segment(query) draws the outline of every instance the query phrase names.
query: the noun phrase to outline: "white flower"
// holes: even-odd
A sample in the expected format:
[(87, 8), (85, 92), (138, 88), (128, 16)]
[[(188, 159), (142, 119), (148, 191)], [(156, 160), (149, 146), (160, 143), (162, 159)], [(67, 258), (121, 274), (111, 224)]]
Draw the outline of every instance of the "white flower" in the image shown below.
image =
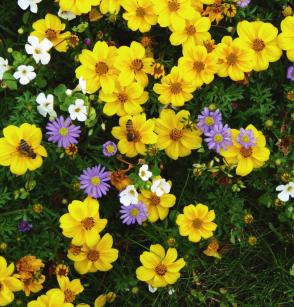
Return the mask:
[(9, 70), (8, 60), (1, 57), (0, 58), (0, 80), (2, 80), (3, 76), (4, 73)]
[(33, 66), (32, 66), (21, 65), (17, 67), (17, 70), (13, 75), (15, 79), (19, 79), (19, 83), (23, 85), (25, 85), (27, 84), (36, 77), (36, 72), (35, 74), (34, 70)]
[(276, 187), (276, 191), (281, 191), (278, 195), (278, 197), (281, 201), (286, 202), (288, 201), (290, 197), (293, 198), (294, 198), (294, 182), (289, 182), (288, 184), (284, 185), (280, 185)]
[(76, 18), (76, 16), (73, 12), (69, 11), (62, 11), (60, 8), (57, 15), (63, 19), (70, 21)]
[(83, 77), (80, 77), (79, 80), (79, 84), (76, 89), (76, 90), (80, 91), (78, 90), (82, 91), (83, 94), (86, 94), (86, 80), (83, 79)]
[(49, 114), (49, 116), (53, 117), (57, 117), (57, 115), (55, 111), (54, 112), (54, 107), (53, 102), (54, 104), (54, 99), (53, 95), (50, 94), (46, 97), (44, 93), (40, 93), (36, 98), (36, 102), (40, 105), (36, 107), (38, 108), (37, 109), (40, 114), (45, 117)]
[(38, 38), (34, 36), (29, 36), (28, 39), (28, 44), (25, 45), (25, 49), (27, 53), (27, 54), (31, 54), (36, 62), (37, 63), (41, 62), (44, 65), (48, 64), (51, 58), (50, 54), (48, 52), (51, 48), (53, 46), (52, 42), (45, 38), (44, 38), (40, 43)]
[(124, 206), (128, 206), (132, 204), (137, 204), (138, 202), (138, 193), (134, 185), (128, 185), (119, 195), (120, 199), (120, 203), (124, 205)]
[(68, 110), (70, 114), (71, 119), (73, 120), (77, 119), (79, 121), (86, 121), (87, 117), (87, 109), (85, 105), (84, 106), (84, 101), (81, 99), (76, 99), (75, 102), (75, 104), (69, 106)]
[(146, 164), (145, 164), (141, 166), (139, 170), (139, 174), (140, 178), (144, 181), (148, 181), (151, 176), (152, 178), (152, 171), (151, 173), (148, 169), (148, 165)]
[(33, 13), (37, 13), (38, 9), (38, 8), (37, 4), (41, 2), (43, 0), (18, 0), (18, 4), (22, 10), (26, 10), (29, 6), (30, 7), (30, 11)]
[(170, 288), (168, 291), (168, 294), (171, 295), (175, 292), (175, 289), (174, 288)]
[(149, 284), (148, 283), (148, 288), (149, 292), (154, 293), (156, 292), (158, 288), (153, 287)]
[(151, 187), (151, 191), (156, 194), (156, 195), (160, 197), (161, 196), (170, 192), (171, 187), (169, 183), (164, 179), (158, 179), (154, 180)]
[(65, 92), (67, 96), (71, 96), (73, 91), (71, 89), (67, 89)]

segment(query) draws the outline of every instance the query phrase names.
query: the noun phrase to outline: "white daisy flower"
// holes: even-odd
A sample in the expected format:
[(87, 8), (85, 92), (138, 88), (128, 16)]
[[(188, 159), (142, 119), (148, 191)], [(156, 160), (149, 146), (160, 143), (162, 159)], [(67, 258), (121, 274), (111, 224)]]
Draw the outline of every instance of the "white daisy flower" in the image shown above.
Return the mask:
[(44, 93), (40, 93), (36, 98), (36, 101), (39, 105), (37, 107), (38, 112), (44, 117), (46, 117), (48, 113), (50, 117), (57, 117), (57, 115), (55, 111), (54, 110), (54, 99), (53, 95), (50, 94), (46, 96)]
[(87, 108), (84, 104), (84, 101), (81, 99), (76, 99), (75, 102), (75, 104), (70, 105), (68, 109), (71, 119), (73, 120), (77, 119), (79, 121), (86, 121), (87, 117)]
[(32, 55), (37, 64), (38, 63), (40, 62), (44, 65), (48, 64), (51, 58), (50, 54), (48, 52), (52, 47), (53, 45), (51, 41), (50, 42), (47, 38), (43, 39), (40, 43), (38, 38), (34, 36), (29, 36), (28, 39), (28, 44), (25, 45), (25, 49), (27, 53), (28, 54)]
[(151, 173), (148, 169), (148, 165), (146, 164), (145, 164), (141, 166), (139, 170), (139, 177), (144, 181), (148, 181), (150, 177), (151, 178), (152, 176), (152, 171)]
[(132, 204), (137, 204), (138, 202), (138, 193), (134, 185), (128, 185), (123, 191), (119, 193), (120, 201), (120, 203), (124, 205), (124, 206), (128, 206)]
[(4, 73), (9, 70), (8, 60), (1, 57), (0, 58), (0, 80), (2, 80)]
[(158, 179), (154, 180), (151, 187), (151, 191), (157, 195), (159, 197), (170, 192), (171, 187), (169, 183), (164, 179)]
[(43, 0), (18, 0), (18, 4), (21, 9), (24, 10), (28, 9), (30, 6), (30, 11), (33, 13), (37, 13), (38, 9), (38, 8), (37, 4), (41, 2)]
[(21, 65), (17, 67), (17, 70), (13, 75), (15, 79), (20, 79), (18, 80), (20, 84), (25, 85), (29, 83), (31, 81), (36, 77), (36, 73), (34, 72), (34, 68), (33, 66)]
[(289, 182), (288, 184), (284, 185), (280, 185), (276, 187), (276, 191), (281, 191), (278, 195), (278, 197), (281, 201), (286, 202), (288, 201), (290, 197), (293, 198), (294, 198), (294, 182)]

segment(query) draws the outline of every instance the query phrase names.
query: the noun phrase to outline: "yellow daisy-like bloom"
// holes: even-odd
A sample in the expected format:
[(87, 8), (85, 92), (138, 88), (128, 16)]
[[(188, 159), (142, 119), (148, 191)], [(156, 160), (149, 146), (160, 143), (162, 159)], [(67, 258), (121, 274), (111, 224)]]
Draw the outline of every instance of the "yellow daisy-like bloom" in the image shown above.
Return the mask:
[(152, 74), (152, 67), (154, 59), (146, 56), (146, 51), (144, 47), (140, 43), (133, 41), (129, 47), (123, 46), (118, 49), (118, 54), (117, 58), (115, 62), (115, 66), (119, 71), (119, 80), (122, 85), (127, 85), (135, 80), (140, 83), (143, 87), (147, 86), (148, 82), (148, 78), (147, 74)]
[(204, 83), (208, 84), (212, 82), (214, 78), (214, 74), (218, 71), (218, 67), (217, 63), (218, 59), (214, 53), (208, 53), (206, 48), (203, 46), (188, 46), (183, 49), (183, 57), (180, 58), (178, 62), (179, 69), (185, 72), (184, 79), (192, 83), (196, 87), (200, 87)]
[(176, 199), (175, 195), (171, 194), (163, 194), (162, 196), (158, 196), (154, 193), (150, 191), (146, 190), (141, 190), (141, 194), (139, 195), (139, 199), (145, 204), (146, 204), (149, 216), (148, 215), (148, 220), (151, 222), (156, 222), (158, 219), (163, 220), (168, 216), (169, 210), (169, 209), (175, 205)]
[(212, 4), (208, 6), (207, 6), (205, 10), (202, 15), (207, 16), (208, 16), (211, 21), (211, 22), (216, 21), (217, 25), (224, 17), (223, 12), (224, 14), (224, 5), (222, 4), (222, 0), (213, 0), (211, 1), (205, 1), (210, 3), (205, 3), (203, 0), (202, 2), (206, 4)]
[(47, 157), (47, 152), (45, 148), (40, 145), (42, 140), (42, 134), (41, 129), (27, 123), (25, 123), (18, 127), (11, 125), (3, 129), (3, 133), (4, 137), (0, 139), (0, 165), (5, 166), (10, 166), (10, 171), (14, 174), (19, 175), (23, 175), (28, 170), (32, 171), (42, 166), (43, 161), (42, 157)]
[(154, 78), (157, 79), (158, 79), (164, 76), (165, 74), (165, 69), (163, 65), (159, 63), (154, 63), (152, 67), (152, 73), (151, 73)]
[(117, 51), (116, 47), (112, 46), (108, 46), (106, 42), (98, 41), (95, 45), (93, 51), (85, 49), (82, 52), (79, 57), (79, 59), (82, 65), (76, 69), (76, 74), (77, 78), (82, 77), (86, 82), (86, 88), (89, 93), (94, 93), (101, 87), (105, 92), (110, 93), (114, 91), (115, 85), (115, 80), (117, 76), (117, 71), (114, 67), (113, 63), (117, 55)]
[(236, 5), (228, 3), (225, 3), (224, 6), (224, 15), (225, 15), (231, 18), (235, 16), (237, 12), (237, 10)]
[(154, 7), (154, 11), (158, 16), (158, 22), (161, 27), (166, 27), (171, 26), (174, 28), (178, 26), (181, 27), (185, 27), (185, 20), (193, 18), (194, 11), (191, 5), (190, 0), (152, 0)]
[(155, 84), (153, 88), (154, 92), (160, 95), (157, 99), (163, 104), (170, 104), (170, 103), (174, 106), (183, 106), (185, 102), (190, 100), (194, 97), (191, 93), (195, 91), (196, 87), (190, 82), (185, 81), (184, 76), (185, 72), (178, 67), (174, 66), (169, 74), (162, 78), (160, 83)]
[[(221, 148), (220, 153), (225, 159), (228, 164), (237, 164), (236, 174), (241, 176), (245, 176), (251, 173), (254, 168), (258, 168), (264, 165), (265, 161), (269, 160), (270, 153), (269, 149), (265, 147), (266, 145), (266, 141), (264, 136), (262, 132), (257, 130), (254, 126), (250, 124), (244, 130), (252, 130), (255, 140), (254, 145), (246, 148), (237, 141), (240, 131), (232, 128), (232, 139), (233, 145), (228, 147), (226, 151)], [(244, 143), (247, 139), (242, 139)]]
[(213, 221), (215, 218), (215, 214), (214, 210), (209, 210), (206, 205), (200, 204), (194, 205), (190, 204), (190, 205), (184, 207), (183, 214), (179, 214), (176, 220), (176, 224), (179, 225), (179, 231), (180, 235), (184, 236), (188, 236), (189, 241), (194, 242), (199, 242), (203, 236), (204, 240), (213, 236), (213, 231), (218, 227)]
[(153, 4), (151, 0), (121, 0), (121, 6), (127, 11), (123, 14), (123, 18), (128, 21), (128, 27), (133, 31), (147, 32), (150, 31), (152, 25), (155, 25), (157, 22), (157, 17), (153, 10)]
[(27, 307), (74, 307), (73, 303), (69, 303), (65, 302), (65, 296), (63, 292), (61, 290), (57, 289), (52, 289), (48, 291), (47, 290), (46, 295), (42, 295), (37, 298), (37, 300), (32, 301), (28, 303)]
[(115, 138), (119, 140), (118, 144), (118, 148), (120, 152), (128, 157), (134, 157), (139, 154), (145, 155), (146, 149), (146, 144), (155, 144), (157, 141), (157, 135), (153, 131), (155, 127), (155, 122), (151, 119), (146, 120), (146, 114), (139, 114), (141, 115), (128, 116), (124, 116), (119, 119), (119, 126), (112, 128), (112, 134)]
[(98, 201), (88, 196), (83, 202), (75, 200), (68, 205), (68, 211), (70, 212), (65, 214), (60, 217), (60, 226), (63, 231), (63, 235), (69, 238), (73, 238), (72, 240), (72, 244), (77, 245), (81, 245), (85, 243), (90, 246), (96, 244), (99, 240), (99, 234), (105, 227), (107, 223), (107, 219), (100, 219), (99, 214), (99, 205)]
[(66, 277), (69, 273), (69, 267), (67, 265), (63, 264), (58, 264), (55, 269), (55, 273), (57, 277), (64, 277), (62, 276)]
[(91, 6), (95, 6), (99, 4), (100, 2), (100, 0), (59, 0), (59, 5), (62, 11), (70, 11), (77, 15), (85, 14), (91, 11)]
[(133, 82), (126, 86), (121, 85), (121, 84), (117, 79), (115, 83), (115, 90), (111, 93), (105, 93), (102, 89), (99, 94), (99, 99), (104, 102), (107, 102), (104, 106), (103, 111), (106, 115), (111, 116), (115, 114), (119, 116), (131, 115), (135, 115), (141, 113), (144, 109), (140, 106), (148, 100), (148, 92), (144, 91), (144, 88), (137, 82)]
[(14, 299), (14, 294), (13, 292), (19, 291), (23, 289), (23, 285), (21, 281), (16, 278), (13, 274), (14, 270), (14, 264), (7, 265), (7, 263), (4, 257), (0, 256), (0, 306), (5, 306), (11, 303)]
[(158, 135), (158, 140), (156, 144), (157, 148), (161, 150), (164, 149), (166, 154), (171, 158), (176, 160), (180, 157), (184, 157), (190, 155), (192, 150), (201, 147), (202, 139), (200, 136), (201, 132), (198, 128), (188, 126), (185, 122), (190, 117), (190, 113), (184, 109), (176, 114), (173, 110), (167, 109), (161, 111), (160, 116), (156, 121), (155, 131)]
[(282, 32), (278, 37), (278, 41), (280, 48), (287, 51), (287, 56), (290, 61), (294, 62), (294, 16), (287, 16), (281, 23), (281, 28)]
[(107, 232), (103, 237), (99, 239), (98, 243), (90, 247), (86, 245), (83, 245), (80, 252), (76, 254), (70, 253), (68, 255), (69, 258), (74, 261), (74, 266), (76, 270), (79, 274), (85, 274), (89, 272), (103, 271), (107, 271), (112, 269), (112, 262), (116, 261), (118, 257), (118, 250), (112, 248), (113, 240), (112, 236)]
[(72, 34), (68, 31), (63, 33), (62, 32), (65, 28), (65, 24), (61, 22), (61, 21), (57, 16), (50, 14), (46, 14), (46, 15), (44, 19), (40, 19), (35, 22), (34, 22), (32, 26), (34, 30), (30, 35), (35, 36), (41, 41), (45, 38), (46, 38), (51, 41), (55, 49), (60, 52), (66, 52), (68, 48), (67, 40), (71, 35)]
[(144, 281), (152, 286), (157, 288), (166, 286), (171, 284), (175, 284), (180, 277), (180, 270), (185, 266), (185, 262), (183, 258), (176, 260), (178, 256), (176, 248), (169, 248), (166, 253), (163, 247), (160, 244), (150, 245), (150, 252), (144, 251), (140, 256), (140, 261), (143, 266), (138, 267), (136, 271), (136, 275), (138, 280)]
[(121, 6), (121, 0), (101, 0), (100, 6), (100, 10), (102, 14), (110, 13), (113, 14), (118, 14), (120, 10)]
[(253, 51), (249, 48), (246, 48), (242, 45), (236, 40), (233, 41), (230, 36), (225, 36), (220, 44), (216, 47), (215, 53), (218, 58), (218, 67), (219, 65), (218, 74), (221, 77), (225, 77), (229, 76), (232, 80), (237, 81), (243, 80), (245, 77), (245, 72), (250, 72), (255, 64), (255, 60)]
[(184, 47), (198, 45), (202, 45), (203, 41), (210, 40), (211, 36), (209, 32), (208, 32), (210, 28), (211, 24), (209, 17), (202, 17), (199, 12), (194, 12), (193, 17), (191, 20), (186, 19), (184, 25), (180, 24), (176, 24), (171, 31), (173, 32), (170, 37), (170, 41), (172, 45), (178, 45), (182, 44)]
[(26, 296), (28, 296), (32, 293), (36, 293), (42, 290), (43, 289), (43, 285), (42, 285), (45, 281), (45, 275), (43, 275), (39, 272), (36, 272), (31, 278), (27, 279), (21, 279), (23, 282), (24, 288), (23, 290)]
[(84, 288), (81, 283), (80, 279), (75, 279), (71, 281), (70, 281), (68, 277), (66, 277), (62, 276), (64, 277), (59, 277), (57, 278), (60, 289), (64, 294), (66, 303), (71, 303), (75, 300), (76, 296), (82, 292), (83, 292)]
[(278, 29), (271, 24), (260, 21), (249, 22), (245, 20), (238, 23), (237, 28), (237, 32), (240, 37), (236, 39), (243, 48), (252, 50), (254, 52), (255, 64), (253, 68), (256, 71), (260, 71), (265, 70), (269, 67), (269, 62), (275, 62), (279, 60), (282, 54), (282, 52), (278, 44), (277, 37)]

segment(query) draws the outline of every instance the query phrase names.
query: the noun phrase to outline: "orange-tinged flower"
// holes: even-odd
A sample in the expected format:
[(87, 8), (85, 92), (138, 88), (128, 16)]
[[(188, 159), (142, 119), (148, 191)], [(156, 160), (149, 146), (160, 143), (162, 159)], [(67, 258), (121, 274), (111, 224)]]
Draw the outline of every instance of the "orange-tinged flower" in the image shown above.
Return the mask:
[(221, 256), (218, 251), (219, 249), (219, 245), (218, 241), (214, 238), (212, 238), (208, 246), (207, 247), (203, 252), (205, 255), (219, 259), (221, 259)]

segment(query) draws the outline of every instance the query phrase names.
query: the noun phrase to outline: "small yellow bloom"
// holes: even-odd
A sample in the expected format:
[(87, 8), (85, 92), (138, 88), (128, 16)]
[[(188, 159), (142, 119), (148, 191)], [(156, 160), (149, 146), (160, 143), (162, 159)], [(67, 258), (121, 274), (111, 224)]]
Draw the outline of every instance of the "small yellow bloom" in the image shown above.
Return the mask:
[(161, 150), (164, 149), (166, 154), (172, 159), (176, 160), (180, 157), (184, 157), (190, 155), (192, 150), (201, 147), (202, 140), (200, 136), (201, 133), (199, 129), (194, 127), (191, 128), (186, 126), (184, 120), (188, 119), (190, 115), (189, 111), (183, 110), (176, 114), (173, 110), (166, 109), (161, 111), (160, 116), (156, 121), (155, 131), (158, 135), (158, 140), (156, 144), (157, 148)]
[(94, 307), (104, 307), (107, 301), (106, 298), (106, 294), (101, 294), (103, 295), (99, 295), (96, 299), (94, 303)]
[(90, 246), (97, 244), (99, 238), (99, 234), (105, 227), (107, 223), (107, 219), (101, 219), (99, 215), (99, 205), (98, 201), (88, 196), (83, 202), (75, 200), (68, 205), (68, 211), (70, 212), (65, 214), (60, 217), (60, 226), (63, 231), (63, 235), (69, 238), (72, 238), (72, 244), (77, 245), (81, 245), (85, 243)]
[(61, 290), (57, 289), (52, 289), (48, 291), (47, 290), (46, 295), (42, 295), (37, 298), (37, 300), (32, 301), (28, 303), (27, 307), (73, 307), (73, 304), (65, 302), (65, 296), (63, 292)]
[(257, 241), (257, 238), (255, 236), (252, 236), (248, 237), (248, 241), (247, 239), (248, 244), (252, 246), (256, 245)]
[(76, 296), (82, 292), (83, 292), (84, 288), (81, 283), (80, 279), (75, 279), (71, 281), (70, 281), (68, 277), (63, 276), (57, 278), (60, 289), (64, 294), (65, 298), (65, 303), (71, 303), (75, 300)]
[(66, 277), (68, 275), (69, 271), (69, 267), (67, 265), (63, 264), (58, 264), (55, 269), (55, 273), (57, 277), (62, 277), (62, 276)]
[(39, 204), (34, 204), (33, 207), (33, 211), (36, 213), (41, 213), (43, 211), (43, 207), (42, 204), (38, 203)]
[(214, 238), (212, 238), (207, 248), (207, 249), (204, 250), (203, 253), (208, 256), (218, 258), (216, 259), (221, 259), (221, 255), (218, 252), (219, 246), (218, 241)]
[(71, 157), (74, 157), (78, 152), (78, 147), (74, 144), (70, 144), (65, 150), (66, 154)]
[(180, 277), (179, 271), (185, 266), (185, 262), (183, 258), (176, 260), (178, 256), (176, 248), (169, 248), (166, 253), (163, 247), (160, 244), (150, 245), (150, 252), (144, 251), (140, 256), (140, 261), (143, 266), (138, 267), (136, 271), (137, 278), (142, 281), (144, 281), (152, 286), (157, 288), (166, 286), (175, 283)]
[(176, 220), (176, 224), (179, 225), (179, 229), (180, 235), (184, 236), (188, 236), (189, 241), (194, 242), (199, 242), (203, 236), (204, 240), (213, 236), (213, 232), (218, 226), (213, 222), (212, 222), (215, 218), (215, 214), (214, 210), (209, 210), (207, 206), (202, 204), (192, 205), (192, 204), (184, 207), (183, 214), (179, 214)]
[(163, 65), (159, 63), (154, 63), (154, 65), (152, 67), (152, 71), (151, 73), (155, 79), (158, 79), (164, 76), (165, 74), (165, 70)]
[(227, 3), (225, 3), (224, 6), (224, 15), (225, 15), (231, 18), (235, 16), (237, 12), (237, 10), (236, 5)]
[(24, 291), (26, 296), (28, 296), (32, 293), (36, 293), (42, 290), (43, 289), (43, 285), (42, 285), (45, 281), (45, 275), (43, 275), (39, 272), (36, 272), (31, 278), (22, 280), (24, 285), (24, 287), (23, 291)]
[(244, 217), (244, 222), (247, 224), (251, 224), (252, 223), (254, 218), (253, 218), (252, 214), (246, 214)]
[(5, 166), (10, 166), (10, 171), (14, 174), (19, 175), (23, 175), (28, 170), (32, 171), (42, 166), (43, 161), (42, 157), (47, 157), (47, 153), (44, 147), (40, 145), (42, 140), (42, 134), (41, 129), (36, 127), (37, 126), (25, 123), (18, 127), (11, 125), (3, 129), (4, 138), (0, 138), (0, 165)]
[(294, 16), (287, 16), (281, 23), (281, 27), (282, 33), (278, 35), (278, 40), (279, 46), (280, 48), (287, 51), (287, 56), (290, 61), (294, 62)]
[(124, 116), (119, 119), (119, 126), (112, 128), (112, 134), (115, 138), (119, 140), (118, 144), (118, 148), (120, 152), (128, 157), (134, 157), (139, 154), (145, 155), (146, 151), (146, 144), (155, 144), (157, 140), (157, 136), (154, 132), (155, 124), (153, 120), (151, 119), (146, 120), (146, 116), (143, 112), (143, 114), (131, 116)]
[[(224, 17), (224, 5), (222, 4), (222, 0), (213, 0), (206, 4), (212, 4), (208, 6), (207, 6), (205, 10), (202, 15), (205, 16), (209, 15), (208, 16), (211, 21), (211, 22), (216, 21), (217, 25)], [(203, 0), (202, 2), (204, 2)]]
[(50, 14), (46, 14), (45, 18), (44, 19), (40, 19), (35, 22), (34, 22), (32, 26), (34, 30), (30, 35), (38, 37), (40, 41), (46, 38), (51, 41), (55, 49), (60, 52), (66, 52), (68, 48), (68, 45), (67, 40), (70, 36), (71, 35), (69, 31), (62, 33), (62, 32), (65, 28), (65, 24), (61, 22), (61, 21), (57, 16)]
[(59, 5), (62, 11), (70, 11), (77, 15), (85, 14), (91, 11), (91, 6), (94, 6), (99, 4), (101, 0), (59, 0)]

